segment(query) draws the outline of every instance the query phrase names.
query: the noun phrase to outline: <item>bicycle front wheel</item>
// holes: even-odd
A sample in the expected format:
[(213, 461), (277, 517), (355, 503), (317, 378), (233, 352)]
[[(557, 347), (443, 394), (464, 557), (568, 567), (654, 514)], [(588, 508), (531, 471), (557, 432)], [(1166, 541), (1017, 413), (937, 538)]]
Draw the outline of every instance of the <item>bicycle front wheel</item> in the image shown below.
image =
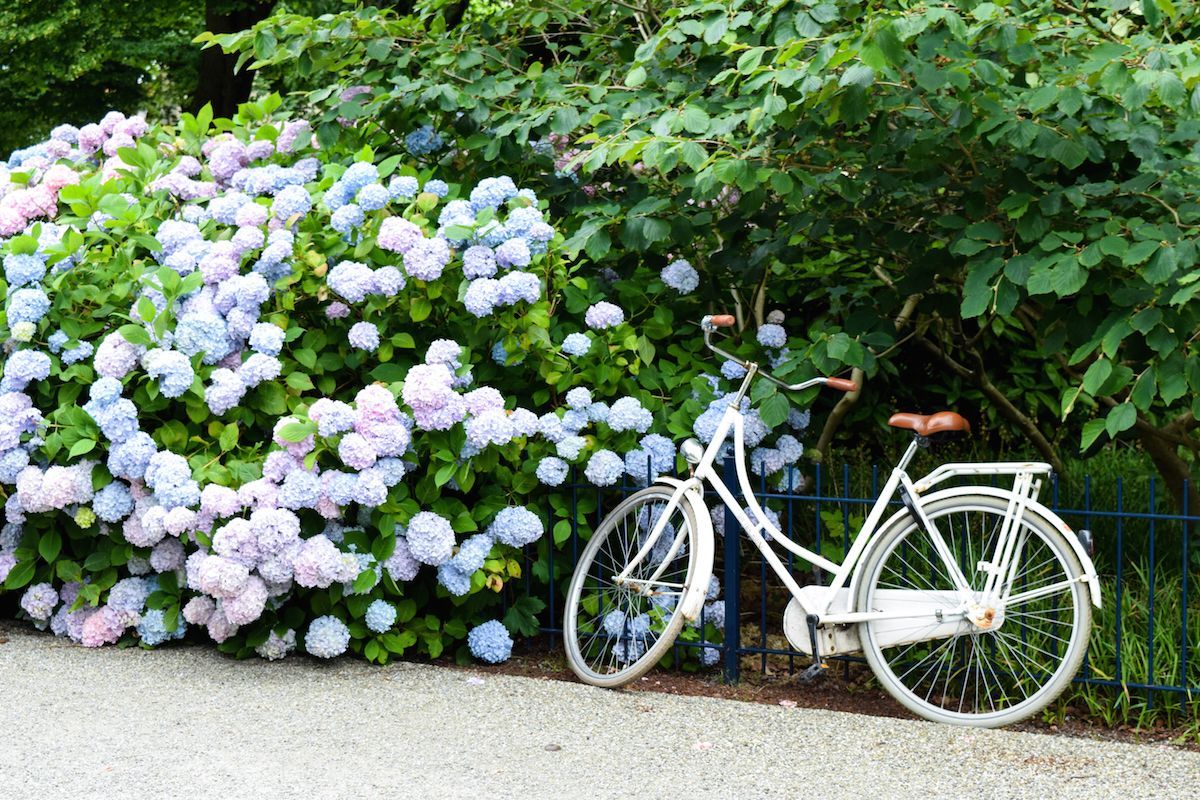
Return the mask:
[[(1083, 569), (1068, 540), (1046, 520), (1028, 511), (1017, 526), (1009, 601), (998, 608), (990, 629), (983, 629), (964, 617), (949, 571), (927, 532), (909, 516), (884, 534), (865, 559), (857, 606), (861, 611), (912, 611), (911, 617), (864, 622), (859, 627), (864, 656), (885, 689), (907, 708), (926, 719), (951, 724), (998, 727), (1024, 720), (1053, 701), (1072, 680), (1086, 652), (1091, 622), (1090, 597), (1081, 579)], [(924, 507), (972, 590), (980, 600), (987, 575), (984, 562), (991, 560), (1007, 509), (1007, 501), (993, 496), (974, 495), (944, 498)]]
[[(697, 524), (689, 501), (683, 499), (670, 513), (666, 525), (647, 557), (633, 567), (625, 581), (614, 580), (634, 559), (661, 516), (666, 513), (673, 490), (653, 485), (632, 495), (616, 507), (595, 530), (578, 563), (568, 591), (564, 617), (564, 639), (568, 663), (578, 677), (589, 684), (612, 689), (630, 682), (647, 673), (671, 647), (684, 622), (680, 607), (695, 573)], [(649, 580), (665, 561), (665, 567), (653, 584)]]

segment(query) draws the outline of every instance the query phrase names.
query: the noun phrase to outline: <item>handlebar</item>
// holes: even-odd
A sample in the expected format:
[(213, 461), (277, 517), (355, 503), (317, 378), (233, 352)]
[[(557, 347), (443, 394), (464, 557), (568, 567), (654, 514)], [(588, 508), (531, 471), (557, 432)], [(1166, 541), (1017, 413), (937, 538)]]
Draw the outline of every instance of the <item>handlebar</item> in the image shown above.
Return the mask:
[[(704, 316), (701, 322), (706, 346), (715, 353), (740, 365), (744, 368), (751, 369), (752, 363), (744, 360), (717, 347), (712, 341), (712, 335), (719, 327), (730, 327), (736, 322), (732, 315)], [(845, 392), (857, 391), (859, 387), (853, 380), (829, 377), (817, 377), (795, 384), (788, 384), (766, 372), (758, 371), (759, 375), (771, 382), (787, 390), (800, 391), (819, 384)], [(753, 365), (756, 371), (758, 365)]]

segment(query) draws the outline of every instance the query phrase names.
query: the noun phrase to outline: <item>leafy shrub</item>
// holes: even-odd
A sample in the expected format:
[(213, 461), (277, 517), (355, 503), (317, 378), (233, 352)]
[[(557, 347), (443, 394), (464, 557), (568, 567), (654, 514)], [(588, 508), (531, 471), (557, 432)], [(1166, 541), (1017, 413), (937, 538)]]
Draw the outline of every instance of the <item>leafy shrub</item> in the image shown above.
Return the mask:
[[(508, 592), (507, 631), (536, 633), (544, 584), (562, 581), (565, 558), (551, 575), (546, 530), (561, 544), (572, 527), (563, 483), (572, 464), (599, 487), (675, 470), (677, 451), (665, 433), (710, 435), (726, 379), (702, 373), (694, 329), (679, 322), (700, 315), (687, 265), (673, 260), (662, 282), (640, 288), (636, 306), (627, 291), (581, 275), (565, 260), (545, 202), (504, 175), (464, 185), (434, 178), (462, 174), (458, 162), (470, 157), (446, 131), (417, 130), (408, 139), (409, 155), (319, 146), (306, 121), (273, 119), (280, 101), (272, 96), (228, 120), (186, 115), (175, 128), (112, 113), (97, 125), (57, 128), (49, 141), (14, 155), (0, 172), (8, 343), (0, 404), (6, 410), (0, 480), (10, 488), (0, 548), (0, 577), (35, 624), (93, 647), (135, 636), (149, 647), (201, 627), (226, 652), (277, 659), (298, 645), (321, 658), (351, 650), (377, 662), (411, 649), (436, 657), (449, 645), (493, 659), (508, 651), (495, 625), (463, 645), (469, 627), (497, 616), (501, 593)], [(758, 467), (769, 475), (796, 461), (802, 449), (790, 434), (768, 449), (765, 436), (788, 416), (786, 400), (750, 414)], [(540, 587), (528, 596), (509, 584), (521, 575), (520, 549), (529, 550)], [(654, 361), (660, 346), (676, 358)], [(786, 360), (775, 336), (773, 359)]]

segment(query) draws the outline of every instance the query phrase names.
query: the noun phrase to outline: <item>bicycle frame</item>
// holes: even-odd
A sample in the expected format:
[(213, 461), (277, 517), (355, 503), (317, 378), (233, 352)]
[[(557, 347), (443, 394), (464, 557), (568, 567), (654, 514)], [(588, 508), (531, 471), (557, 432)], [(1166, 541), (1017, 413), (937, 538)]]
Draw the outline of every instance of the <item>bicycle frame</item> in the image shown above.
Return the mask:
[[(757, 365), (750, 363), (741, 387), (727, 409), (689, 479), (671, 482), (675, 487), (672, 498), (639, 551), (615, 580), (632, 582), (627, 575), (651, 552), (670, 516), (688, 492), (702, 492), (705, 484), (715, 491), (806, 614), (818, 617), (821, 623), (844, 624), (911, 617), (929, 613), (927, 607), (920, 610), (902, 606), (894, 611), (833, 610), (841, 590), (849, 588), (863, 557), (881, 529), (888, 506), (897, 493), (929, 537), (952, 579), (962, 616), (986, 629), (992, 617), (983, 615), (983, 610), (1003, 606), (1010, 597), (1013, 575), (1027, 534), (1019, 529), (1018, 519), (1034, 505), (1066, 534), (1080, 556), (1084, 570), (1079, 579), (1090, 583), (1094, 605), (1099, 606), (1099, 593), (1094, 568), (1065, 523), (1036, 503), (1042, 480), (1034, 478), (1051, 472), (1050, 464), (1038, 462), (1000, 462), (941, 465), (914, 483), (905, 471), (921, 445), (915, 438), (890, 474), (841, 565), (793, 541), (772, 524), (755, 498), (746, 466), (744, 419), (738, 407), (757, 371)], [(939, 530), (922, 509), (921, 494), (936, 484), (959, 475), (981, 476), (1014, 475), (1013, 489), (1007, 493), (1009, 504), (990, 560), (977, 566), (987, 573), (983, 593), (974, 593)], [(803, 591), (768, 541), (764, 532), (784, 549), (832, 574), (831, 583)], [(732, 430), (738, 486), (750, 515), (713, 467)], [(657, 570), (640, 584), (648, 588), (656, 582), (683, 542), (684, 534), (681, 530)], [(1056, 591), (1061, 586), (1042, 587), (1039, 592)]]

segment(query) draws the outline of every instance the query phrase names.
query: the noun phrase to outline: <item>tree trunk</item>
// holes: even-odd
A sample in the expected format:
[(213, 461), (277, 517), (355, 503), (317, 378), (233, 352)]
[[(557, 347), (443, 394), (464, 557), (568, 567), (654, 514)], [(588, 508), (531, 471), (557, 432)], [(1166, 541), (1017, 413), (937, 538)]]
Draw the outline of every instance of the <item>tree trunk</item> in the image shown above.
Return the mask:
[(1190, 439), (1189, 434), (1198, 424), (1189, 412), (1163, 427), (1157, 427), (1139, 416), (1134, 429), (1144, 450), (1151, 459), (1172, 495), (1177, 509), (1182, 513), (1185, 509), (1190, 517), (1200, 513), (1200, 491), (1192, 477), (1190, 465), (1179, 453), (1180, 440), (1190, 449), (1195, 449), (1195, 442)]
[[(229, 117), (236, 113), (238, 105), (249, 100), (254, 74), (252, 70), (234, 71), (238, 55), (225, 53), (216, 46), (202, 50), (199, 79), (191, 110), (196, 111), (207, 103), (211, 105), (215, 117)], [(275, 4), (275, 0), (260, 0), (253, 2), (232, 4), (225, 0), (207, 0), (205, 10), (205, 23), (208, 31), (219, 34), (231, 33), (252, 27), (270, 14)]]

